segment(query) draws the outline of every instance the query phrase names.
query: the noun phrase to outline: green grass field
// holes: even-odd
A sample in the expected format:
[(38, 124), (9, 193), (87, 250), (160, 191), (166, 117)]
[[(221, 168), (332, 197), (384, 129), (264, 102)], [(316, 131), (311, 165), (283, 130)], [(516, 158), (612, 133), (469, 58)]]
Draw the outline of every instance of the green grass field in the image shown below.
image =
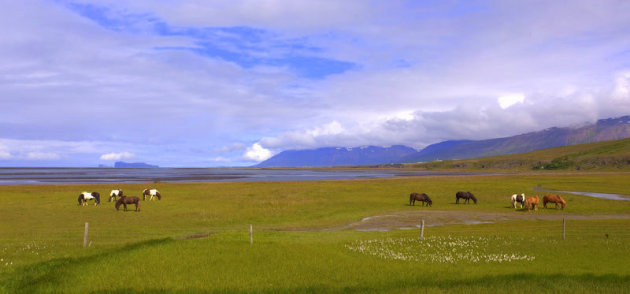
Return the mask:
[[(569, 206), (564, 210), (547, 209), (531, 212), (509, 208), (509, 195), (516, 193), (543, 196), (534, 187), (562, 190), (629, 194), (630, 173), (568, 173), (560, 174), (453, 176), (334, 181), (239, 183), (184, 183), (12, 186), (0, 186), (0, 293), (96, 293), (317, 292), (392, 292), (396, 293), (485, 292), (565, 292), (630, 293), (630, 201), (607, 200), (562, 193)], [(161, 201), (142, 201), (141, 212), (115, 210), (105, 197), (101, 206), (78, 207), (76, 198), (83, 190), (98, 191), (105, 196), (113, 188), (122, 188), (126, 194), (136, 195), (149, 186), (160, 189), (164, 197)], [(435, 222), (435, 214), (458, 221), (484, 214), (492, 222), (472, 225), (457, 223), (445, 225)], [(415, 191), (428, 193), (435, 202), (431, 208), (408, 205), (408, 194)], [(460, 190), (471, 191), (480, 199), (477, 205), (455, 205), (454, 193)], [(418, 241), (419, 230), (414, 226), (426, 218), (424, 241)], [(83, 248), (84, 223), (89, 222), (89, 248)], [(249, 224), (254, 225), (254, 245), (249, 244)], [(562, 239), (562, 217), (567, 219), (566, 240)], [(384, 220), (391, 221), (389, 231), (379, 231)], [(368, 219), (381, 221), (373, 225)], [(360, 223), (363, 231), (355, 230)]]

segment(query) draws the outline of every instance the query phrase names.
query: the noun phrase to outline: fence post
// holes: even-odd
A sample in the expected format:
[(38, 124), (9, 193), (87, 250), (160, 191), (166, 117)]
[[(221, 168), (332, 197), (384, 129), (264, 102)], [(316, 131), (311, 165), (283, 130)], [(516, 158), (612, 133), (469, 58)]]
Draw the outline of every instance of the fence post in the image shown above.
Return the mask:
[(420, 231), (419, 240), (422, 241), (423, 241), (424, 224), (424, 219), (422, 219), (421, 222)]
[(250, 245), (254, 244), (253, 243), (253, 226), (254, 225), (250, 224)]
[(83, 242), (83, 246), (84, 248), (87, 247), (88, 230), (88, 222), (85, 222), (84, 237)]
[(562, 231), (562, 237), (564, 241), (565, 239), (565, 218), (563, 218), (563, 221), (562, 226), (563, 224)]

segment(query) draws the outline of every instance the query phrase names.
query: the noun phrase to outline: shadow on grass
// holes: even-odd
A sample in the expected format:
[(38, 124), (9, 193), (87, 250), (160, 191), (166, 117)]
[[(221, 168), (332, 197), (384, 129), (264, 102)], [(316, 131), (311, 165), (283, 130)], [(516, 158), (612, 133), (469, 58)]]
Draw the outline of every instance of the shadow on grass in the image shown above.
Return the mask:
[[(18, 268), (11, 274), (11, 277), (4, 277), (0, 280), (3, 284), (8, 293), (26, 293), (35, 292), (41, 286), (58, 284), (63, 279), (68, 279), (62, 273), (64, 269), (69, 266), (82, 265), (91, 263), (103, 258), (113, 256), (122, 252), (127, 252), (143, 248), (156, 246), (169, 243), (174, 241), (170, 238), (157, 239), (144, 241), (123, 246), (118, 248), (114, 248), (110, 251), (87, 256), (79, 257), (59, 258)], [(76, 250), (86, 250), (81, 247)]]
[(488, 275), (475, 278), (447, 279), (423, 277), (412, 280), (397, 280), (358, 286), (329, 286), (325, 285), (300, 287), (284, 287), (280, 286), (268, 288), (254, 289), (241, 288), (237, 289), (223, 288), (210, 289), (190, 288), (179, 290), (162, 289), (158, 287), (151, 289), (139, 290), (131, 288), (113, 289), (91, 292), (96, 294), (107, 293), (251, 293), (375, 293), (398, 292), (435, 292), (439, 293), (448, 292), (486, 293), (491, 292), (514, 293), (546, 293), (597, 292), (602, 293), (609, 292), (625, 292), (630, 286), (630, 276), (616, 275), (612, 274), (604, 275), (583, 274), (579, 275), (554, 274), (550, 275), (541, 275), (526, 273), (517, 273), (508, 275)]

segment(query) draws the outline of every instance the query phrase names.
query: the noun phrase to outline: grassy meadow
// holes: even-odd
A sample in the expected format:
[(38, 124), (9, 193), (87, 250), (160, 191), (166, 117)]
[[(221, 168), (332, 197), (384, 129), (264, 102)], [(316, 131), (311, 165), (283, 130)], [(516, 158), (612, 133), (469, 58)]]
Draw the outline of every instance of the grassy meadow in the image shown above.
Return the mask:
[[(568, 173), (415, 177), (382, 179), (288, 182), (180, 183), (0, 186), (0, 293), (100, 293), (321, 292), (391, 292), (396, 293), (439, 292), (594, 292), (619, 293), (630, 292), (630, 202), (600, 199), (570, 194), (561, 194), (567, 202), (566, 210), (544, 209), (530, 212), (509, 207), (510, 194), (544, 195), (534, 187), (559, 190), (629, 194), (630, 173)], [(146, 187), (155, 187), (163, 194), (163, 201), (142, 201), (141, 212), (116, 210), (106, 197), (111, 189), (122, 188), (127, 195), (136, 196)], [(76, 199), (81, 191), (97, 191), (104, 195), (100, 206), (79, 207)], [(430, 217), (437, 213), (442, 218), (465, 219), (481, 215), (491, 219), (478, 224), (453, 223), (443, 225)], [(426, 192), (433, 200), (433, 207), (408, 206), (409, 192)], [(460, 190), (473, 192), (480, 201), (477, 205), (456, 205), (454, 194)], [(400, 227), (384, 231), (377, 221), (391, 220)], [(89, 248), (83, 248), (84, 223), (89, 222)], [(423, 242), (418, 241), (419, 229), (415, 226), (427, 218)], [(562, 217), (567, 219), (566, 240), (562, 239)], [(254, 244), (249, 243), (249, 224), (254, 226)]]

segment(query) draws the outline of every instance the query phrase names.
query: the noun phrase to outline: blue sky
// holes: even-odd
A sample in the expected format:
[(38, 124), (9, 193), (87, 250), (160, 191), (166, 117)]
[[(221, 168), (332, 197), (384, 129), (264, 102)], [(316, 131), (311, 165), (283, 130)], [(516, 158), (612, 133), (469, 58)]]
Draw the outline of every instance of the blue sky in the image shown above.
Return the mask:
[(111, 165), (116, 161), (142, 161), (162, 166), (185, 167), (250, 166), (283, 150), (337, 146), (341, 147), (406, 145), (419, 149), (429, 144), (452, 139), (482, 139), (506, 136), (557, 126), (576, 126), (599, 119), (630, 114), (630, 3), (622, 1), (571, 1), (567, 4), (542, 1), (198, 1), (33, 1), (4, 1), (0, 10), (0, 109), (0, 166), (84, 166)]

